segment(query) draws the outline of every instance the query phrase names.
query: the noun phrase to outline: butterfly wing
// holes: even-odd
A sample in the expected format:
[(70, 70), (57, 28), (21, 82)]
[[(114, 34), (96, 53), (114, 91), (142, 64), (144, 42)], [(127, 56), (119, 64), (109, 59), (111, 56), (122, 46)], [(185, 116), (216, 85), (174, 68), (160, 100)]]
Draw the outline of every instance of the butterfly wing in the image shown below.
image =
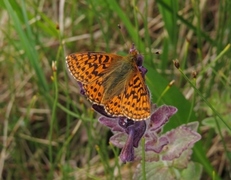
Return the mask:
[(114, 117), (118, 117), (125, 116), (122, 113), (121, 103), (122, 99), (122, 94), (115, 96), (108, 101), (106, 103), (104, 106), (105, 111), (110, 115)]
[(72, 54), (66, 57), (66, 62), (69, 70), (76, 80), (81, 82), (82, 84), (86, 84), (92, 82), (96, 80), (100, 77), (106, 72), (107, 68), (111, 66), (113, 62), (117, 59), (124, 58), (121, 56), (113, 54), (109, 54), (101, 52), (87, 52), (85, 53), (78, 53)]
[(137, 70), (138, 72), (133, 75), (127, 83), (123, 95), (121, 105), (123, 110), (123, 114), (127, 117), (134, 120), (144, 120), (148, 118), (150, 116), (151, 112), (151, 103), (149, 90), (144, 81), (144, 79), (139, 71), (139, 70)]
[[(114, 97), (112, 100), (108, 101), (105, 105), (105, 109), (110, 115), (115, 116), (124, 116), (128, 118), (136, 121), (143, 120), (147, 119), (150, 115), (151, 111), (151, 105), (150, 94), (148, 88), (145, 84), (144, 80), (141, 74), (138, 69), (137, 69), (126, 83), (124, 91), (119, 95)], [(115, 113), (114, 109), (117, 109), (116, 113)]]
[(105, 93), (105, 88), (103, 85), (103, 83), (105, 79), (105, 75), (107, 75), (110, 70), (115, 62), (119, 59), (121, 59), (124, 57), (117, 55), (113, 54), (109, 54), (101, 52), (87, 52), (85, 53), (78, 53), (72, 54), (66, 57), (66, 61), (68, 68), (70, 72), (74, 77), (77, 81), (81, 82), (82, 85), (86, 96), (90, 101), (94, 103), (103, 105), (102, 103), (102, 99)]

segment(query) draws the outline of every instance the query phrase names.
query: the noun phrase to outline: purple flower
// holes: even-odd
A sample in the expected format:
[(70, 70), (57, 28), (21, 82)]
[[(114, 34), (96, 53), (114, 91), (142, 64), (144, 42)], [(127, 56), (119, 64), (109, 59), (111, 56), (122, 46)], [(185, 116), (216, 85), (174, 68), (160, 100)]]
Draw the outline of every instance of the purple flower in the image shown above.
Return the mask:
[(164, 125), (170, 120), (168, 119), (178, 111), (175, 107), (171, 106), (164, 105), (160, 107), (155, 109), (149, 119), (145, 121), (133, 121), (124, 117), (114, 118), (108, 116), (104, 111), (103, 107), (99, 108), (98, 105), (93, 105), (93, 108), (102, 114), (107, 116), (102, 116), (98, 119), (100, 123), (107, 126), (111, 129), (114, 134), (110, 139), (110, 142), (116, 146), (122, 149), (120, 156), (121, 162), (129, 162), (135, 160), (140, 160), (141, 158), (142, 149), (138, 144), (143, 136), (145, 140), (145, 149), (146, 153), (147, 161), (157, 161), (161, 158), (159, 156), (160, 152), (163, 160), (172, 160), (179, 157), (185, 150), (192, 148), (193, 144), (200, 139), (200, 135), (196, 132), (196, 128), (192, 129), (187, 125), (183, 125), (165, 134), (162, 134), (162, 130)]
[[(99, 117), (99, 122), (109, 127), (115, 134), (110, 139), (111, 142), (118, 147), (122, 148), (122, 150), (120, 156), (122, 162), (126, 162), (133, 161), (134, 159), (134, 147), (138, 147), (140, 139), (141, 139), (146, 129), (146, 122), (144, 121), (133, 121), (128, 119), (124, 117), (115, 118), (111, 118), (103, 116)], [(127, 140), (126, 140), (122, 138), (126, 138), (127, 136)]]
[[(157, 140), (157, 137), (155, 133), (156, 131), (154, 130), (159, 130), (163, 124), (167, 122), (168, 118), (176, 112), (176, 108), (168, 106), (163, 106), (160, 108), (156, 109), (152, 115), (151, 116), (149, 120), (145, 121), (133, 121), (126, 118), (125, 117), (115, 118), (108, 117), (102, 116), (99, 118), (99, 122), (107, 126), (111, 129), (114, 134), (115, 135), (110, 138), (111, 143), (112, 143), (116, 146), (122, 149), (120, 157), (123, 162), (126, 162), (133, 161), (135, 157), (134, 154), (134, 148), (137, 148), (139, 144), (140, 139), (143, 137), (144, 133), (148, 141), (147, 144), (147, 150), (150, 150), (150, 148), (152, 144), (156, 144)], [(167, 142), (166, 138), (161, 138), (161, 144), (160, 142), (161, 147), (162, 148), (153, 146), (155, 152), (156, 150), (158, 153)], [(98, 106), (94, 105), (93, 104), (93, 108), (105, 116), (105, 112), (103, 108), (98, 111), (99, 110)], [(125, 142), (125, 140), (127, 136), (127, 140)]]
[(80, 94), (84, 95), (85, 97), (85, 91), (81, 82), (78, 81), (78, 84), (80, 88)]

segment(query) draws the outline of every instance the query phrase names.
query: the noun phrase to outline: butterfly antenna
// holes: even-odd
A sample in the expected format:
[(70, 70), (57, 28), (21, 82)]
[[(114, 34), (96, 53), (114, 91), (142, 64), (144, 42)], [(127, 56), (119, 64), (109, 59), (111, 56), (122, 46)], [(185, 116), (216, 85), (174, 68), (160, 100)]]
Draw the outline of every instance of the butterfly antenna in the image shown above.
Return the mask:
[(125, 40), (124, 33), (122, 32), (122, 28), (120, 24), (117, 25), (120, 30), (120, 33), (123, 39), (124, 43), (127, 47), (129, 49), (127, 44)]

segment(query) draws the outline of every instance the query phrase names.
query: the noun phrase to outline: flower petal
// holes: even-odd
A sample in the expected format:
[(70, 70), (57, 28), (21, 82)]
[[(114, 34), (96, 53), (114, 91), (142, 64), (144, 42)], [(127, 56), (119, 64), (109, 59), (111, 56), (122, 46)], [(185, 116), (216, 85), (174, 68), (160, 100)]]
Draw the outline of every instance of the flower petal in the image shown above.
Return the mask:
[(134, 134), (135, 132), (133, 128), (131, 128), (129, 132), (128, 138), (120, 154), (120, 157), (121, 161), (125, 163), (125, 162), (129, 162), (134, 160), (134, 149), (133, 144)]

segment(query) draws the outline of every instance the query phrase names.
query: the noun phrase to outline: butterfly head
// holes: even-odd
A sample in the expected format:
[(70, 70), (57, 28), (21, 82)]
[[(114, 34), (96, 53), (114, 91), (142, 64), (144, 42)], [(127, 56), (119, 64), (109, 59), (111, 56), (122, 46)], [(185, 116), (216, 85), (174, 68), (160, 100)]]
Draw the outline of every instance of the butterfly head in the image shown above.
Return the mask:
[(143, 62), (143, 57), (138, 51), (135, 47), (134, 44), (133, 44), (129, 51), (129, 53), (135, 60), (138, 67), (142, 66)]

